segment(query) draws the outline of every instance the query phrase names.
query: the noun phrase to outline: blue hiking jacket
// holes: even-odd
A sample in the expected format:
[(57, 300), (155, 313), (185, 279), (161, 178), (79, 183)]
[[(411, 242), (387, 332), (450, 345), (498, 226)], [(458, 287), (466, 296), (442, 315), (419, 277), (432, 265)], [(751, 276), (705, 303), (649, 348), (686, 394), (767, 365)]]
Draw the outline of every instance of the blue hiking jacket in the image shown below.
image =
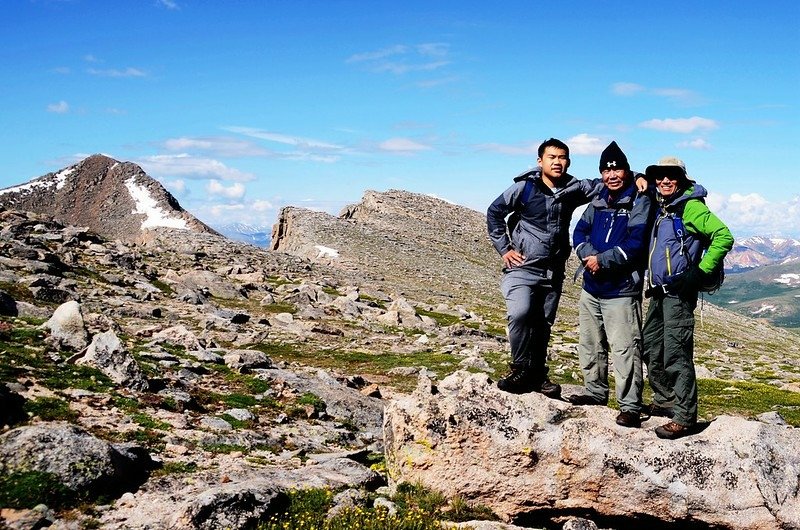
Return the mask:
[(597, 273), (593, 274), (586, 268), (583, 272), (583, 289), (594, 296), (600, 298), (637, 297), (641, 295), (646, 263), (646, 255), (650, 224), (652, 220), (654, 211), (652, 199), (646, 194), (638, 194), (635, 183), (631, 182), (614, 202), (610, 199), (608, 189), (604, 188), (585, 210), (573, 233), (573, 243), (577, 256), (582, 260), (589, 256), (596, 255), (601, 268)]

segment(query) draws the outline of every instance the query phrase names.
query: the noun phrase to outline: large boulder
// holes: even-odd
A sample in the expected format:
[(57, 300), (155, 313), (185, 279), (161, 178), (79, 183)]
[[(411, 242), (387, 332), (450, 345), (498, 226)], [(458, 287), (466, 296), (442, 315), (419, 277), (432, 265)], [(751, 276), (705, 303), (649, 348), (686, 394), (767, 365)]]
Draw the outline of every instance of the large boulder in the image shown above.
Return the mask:
[(77, 301), (69, 301), (60, 305), (54, 312), (50, 319), (41, 326), (49, 330), (51, 339), (60, 345), (69, 347), (75, 350), (81, 350), (87, 346), (88, 342), (88, 336), (85, 327), (80, 305)]
[(40, 472), (54, 474), (62, 484), (76, 492), (91, 497), (99, 495), (112, 495), (122, 491), (135, 489), (146, 477), (147, 470), (152, 464), (149, 456), (136, 448), (116, 447), (93, 436), (81, 428), (62, 422), (53, 422), (20, 427), (0, 434), (0, 474), (6, 475), (17, 472)]
[(84, 356), (76, 361), (79, 364), (85, 364), (96, 367), (116, 383), (134, 390), (144, 391), (149, 388), (148, 381), (134, 357), (126, 350), (117, 336), (112, 330), (95, 335)]
[(532, 521), (545, 516), (553, 518), (592, 513), (596, 520), (612, 522), (644, 520), (742, 530), (800, 528), (800, 504), (797, 491), (800, 477), (800, 432), (794, 428), (721, 415), (696, 434), (676, 441), (659, 440), (651, 429), (664, 421), (655, 417), (639, 429), (627, 429), (614, 424), (615, 411), (604, 407), (578, 407), (537, 394), (515, 395), (499, 391), (484, 374), (470, 374), (460, 370), (434, 386), (424, 377), (412, 395), (397, 397), (386, 407), (384, 429), (388, 469), (395, 480), (420, 482), (447, 495), (459, 495), (489, 507), (506, 521)]

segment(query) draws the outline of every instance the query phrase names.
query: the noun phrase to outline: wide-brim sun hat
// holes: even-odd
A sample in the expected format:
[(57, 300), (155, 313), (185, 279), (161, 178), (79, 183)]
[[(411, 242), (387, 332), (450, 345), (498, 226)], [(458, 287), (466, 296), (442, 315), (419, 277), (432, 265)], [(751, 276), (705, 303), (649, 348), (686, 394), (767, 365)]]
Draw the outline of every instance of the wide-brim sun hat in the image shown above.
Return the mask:
[(667, 177), (671, 180), (677, 180), (682, 182), (687, 181), (691, 181), (686, 171), (686, 167), (683, 161), (677, 157), (669, 156), (660, 159), (657, 164), (651, 165), (646, 168), (645, 173), (647, 179), (653, 181), (662, 177)]

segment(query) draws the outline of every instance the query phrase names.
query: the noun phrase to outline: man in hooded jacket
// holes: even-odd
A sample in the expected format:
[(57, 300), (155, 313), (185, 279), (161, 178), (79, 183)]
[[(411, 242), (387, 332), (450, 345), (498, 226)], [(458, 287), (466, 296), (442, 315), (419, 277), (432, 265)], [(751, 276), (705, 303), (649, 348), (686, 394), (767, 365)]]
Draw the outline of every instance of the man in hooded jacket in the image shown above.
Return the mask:
[(676, 439), (692, 433), (697, 420), (698, 397), (693, 355), (694, 310), (696, 306), (700, 287), (733, 247), (733, 237), (727, 226), (709, 210), (704, 201), (708, 191), (688, 177), (685, 165), (681, 160), (673, 157), (666, 157), (646, 168), (647, 179), (655, 185), (658, 210), (650, 238), (645, 296), (651, 298), (644, 324), (644, 358), (647, 364), (649, 384), (653, 390), (653, 403), (647, 411), (652, 415), (672, 417), (671, 421), (654, 430), (659, 438)]
[[(566, 173), (570, 163), (568, 146), (559, 140), (552, 138), (540, 144), (538, 151), (539, 168), (523, 173), (514, 179), (514, 184), (492, 202), (487, 211), (487, 225), (490, 239), (503, 260), (504, 272), (501, 288), (507, 305), (508, 329), (512, 360), (509, 373), (496, 383), (499, 389), (512, 393), (538, 392), (552, 398), (560, 398), (561, 386), (548, 380), (546, 361), (548, 344), (562, 290), (566, 260), (570, 255), (569, 226), (573, 212), (602, 189), (602, 180), (579, 180)], [(513, 212), (519, 219), (509, 227), (505, 219)]]

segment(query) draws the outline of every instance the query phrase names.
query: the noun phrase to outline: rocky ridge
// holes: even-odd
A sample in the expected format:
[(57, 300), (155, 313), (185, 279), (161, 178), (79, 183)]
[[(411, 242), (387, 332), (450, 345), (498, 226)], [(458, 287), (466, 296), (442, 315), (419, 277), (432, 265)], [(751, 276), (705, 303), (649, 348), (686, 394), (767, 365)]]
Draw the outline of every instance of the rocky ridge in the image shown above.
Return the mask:
[(216, 232), (184, 210), (173, 196), (157, 181), (146, 174), (138, 165), (128, 162), (120, 162), (109, 157), (97, 154), (59, 171), (42, 176), (22, 185), (0, 190), (0, 207), (35, 212), (51, 216), (65, 224), (86, 227), (105, 238), (135, 241), (145, 237), (148, 229), (163, 226), (210, 233)]

